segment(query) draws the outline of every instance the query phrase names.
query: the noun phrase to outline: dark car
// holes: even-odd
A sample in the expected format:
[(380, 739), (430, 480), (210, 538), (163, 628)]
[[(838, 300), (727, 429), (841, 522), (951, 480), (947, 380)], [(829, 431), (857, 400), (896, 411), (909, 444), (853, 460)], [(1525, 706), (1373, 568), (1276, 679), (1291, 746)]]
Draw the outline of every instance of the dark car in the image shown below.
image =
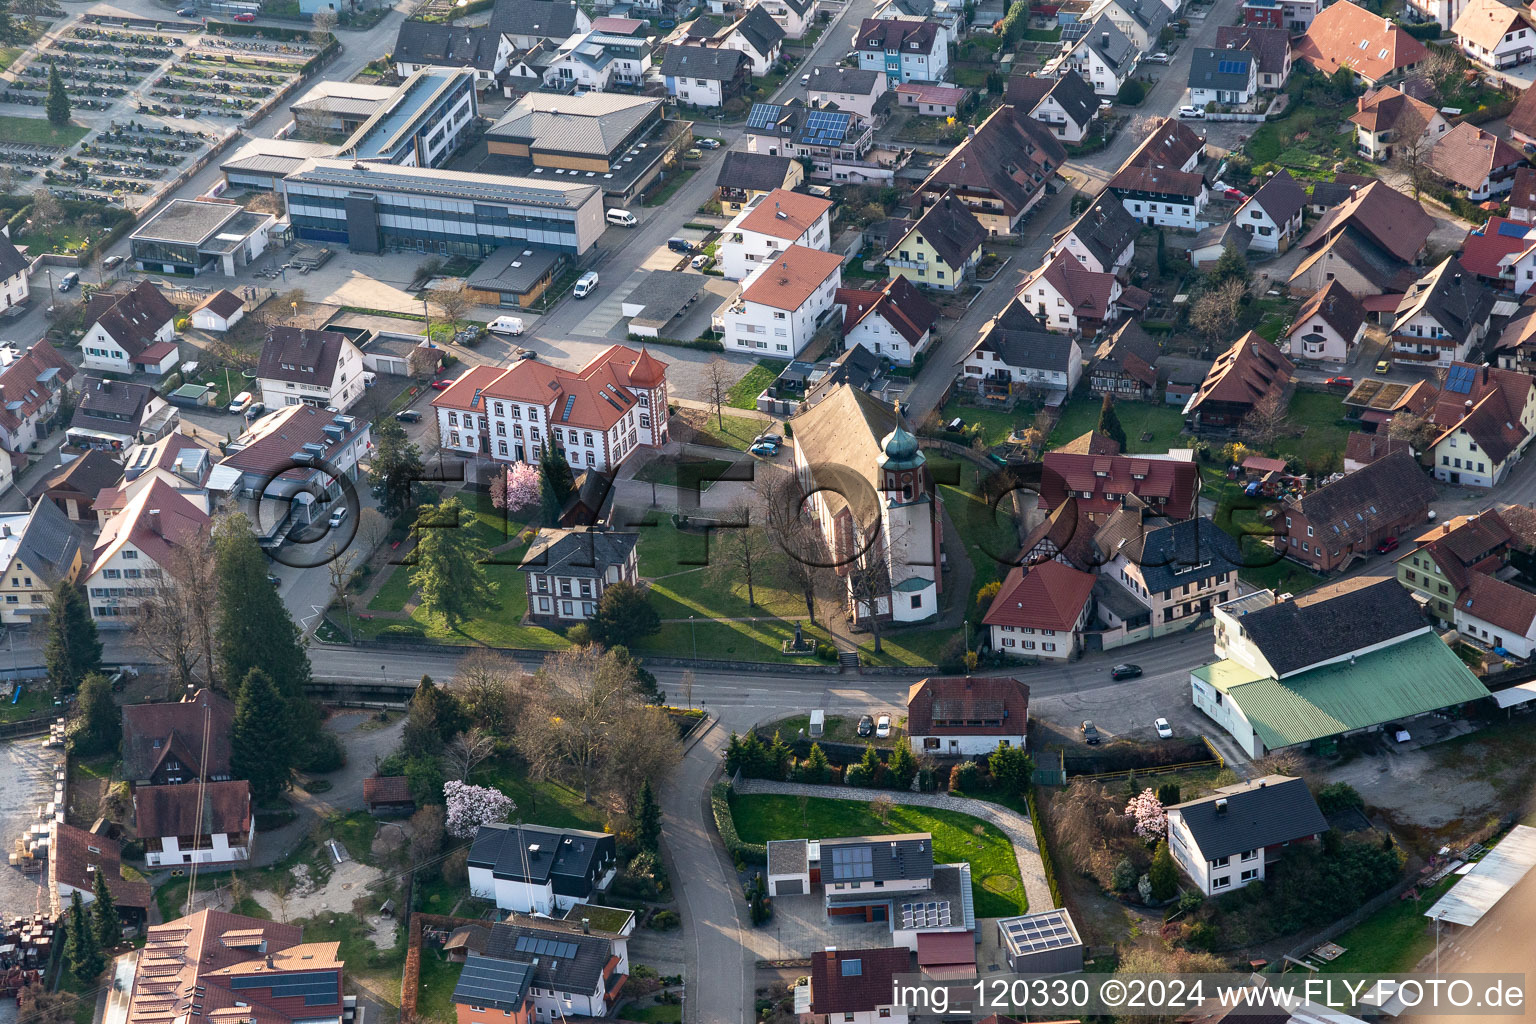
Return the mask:
[(1100, 735), (1093, 723), (1089, 720), (1084, 720), (1081, 725), (1080, 729), (1084, 742), (1089, 745), (1097, 745), (1100, 741)]
[(115, 255), (106, 258), (102, 265), (104, 269), (110, 270), (115, 268), (120, 265), (125, 261), (125, 257), (121, 255)]
[(395, 414), (395, 419), (400, 422), (407, 423), (413, 423), (420, 422), (422, 418), (422, 414), (418, 411), (412, 410), (403, 410)]
[(874, 720), (871, 715), (865, 714), (859, 720), (857, 727), (857, 735), (860, 737), (867, 737), (871, 736), (874, 730)]
[(684, 254), (691, 254), (694, 250), (693, 243), (683, 238), (675, 237), (669, 239), (667, 243), (668, 250)]
[(268, 583), (275, 588), (280, 586), (281, 582), (281, 578), (273, 574), (267, 574), (266, 578)]
[(1375, 547), (1378, 554), (1386, 554), (1397, 549), (1400, 543), (1399, 538), (1392, 536), (1386, 538)]
[(1128, 664), (1118, 664), (1111, 669), (1111, 675), (1112, 679), (1117, 680), (1130, 679), (1139, 677), (1144, 673), (1140, 665)]

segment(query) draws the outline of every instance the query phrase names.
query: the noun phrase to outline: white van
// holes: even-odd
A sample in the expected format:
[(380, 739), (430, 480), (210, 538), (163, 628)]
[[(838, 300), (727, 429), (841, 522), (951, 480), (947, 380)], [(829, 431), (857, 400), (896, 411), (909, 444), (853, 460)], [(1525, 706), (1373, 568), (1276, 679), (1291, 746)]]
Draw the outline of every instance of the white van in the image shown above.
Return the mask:
[(597, 272), (591, 271), (581, 276), (574, 286), (573, 295), (577, 300), (582, 299), (595, 292), (599, 284), (599, 276)]
[(809, 720), (808, 736), (813, 739), (821, 737), (824, 733), (825, 719), (825, 714), (824, 710), (814, 710), (810, 713)]
[(628, 227), (635, 227), (638, 223), (636, 216), (628, 210), (613, 208), (606, 211), (605, 217), (608, 223)]
[(521, 318), (513, 316), (500, 316), (488, 323), (487, 328), (491, 333), (514, 335), (521, 335), (525, 328), (524, 322)]

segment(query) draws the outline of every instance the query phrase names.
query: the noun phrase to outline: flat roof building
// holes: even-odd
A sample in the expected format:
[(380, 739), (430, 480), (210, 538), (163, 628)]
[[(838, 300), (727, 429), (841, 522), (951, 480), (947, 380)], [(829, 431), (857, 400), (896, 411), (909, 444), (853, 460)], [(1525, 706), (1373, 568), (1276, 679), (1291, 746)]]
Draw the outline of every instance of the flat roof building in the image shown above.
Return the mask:
[(341, 154), (358, 160), (416, 167), (439, 167), (462, 146), (478, 113), (474, 71), (467, 69), (456, 70), (430, 68), (417, 71), (401, 86), (395, 97), (362, 123), (342, 147)]
[(346, 243), (353, 252), (413, 251), (485, 257), (504, 245), (528, 244), (578, 255), (590, 249), (604, 229), (601, 189), (592, 184), (568, 179), (535, 179), (463, 172), (448, 175), (429, 168), (364, 164), (341, 159), (313, 159), (284, 180), (283, 189), (296, 237), (312, 241)]
[(151, 273), (196, 274), (216, 272), (232, 275), (261, 255), (266, 248), (269, 230), (276, 222), (274, 215), (247, 211), (235, 203), (175, 199), (130, 235), (131, 258), (137, 269)]

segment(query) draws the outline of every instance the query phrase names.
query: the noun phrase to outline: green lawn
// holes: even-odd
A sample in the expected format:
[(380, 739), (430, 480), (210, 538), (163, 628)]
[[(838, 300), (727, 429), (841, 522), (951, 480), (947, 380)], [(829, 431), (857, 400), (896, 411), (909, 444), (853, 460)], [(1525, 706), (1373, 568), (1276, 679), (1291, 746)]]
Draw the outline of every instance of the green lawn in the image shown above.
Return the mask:
[(775, 381), (787, 366), (787, 362), (776, 360), (764, 359), (759, 361), (732, 388), (729, 393), (728, 404), (733, 408), (755, 410), (757, 396)]
[(408, 565), (391, 566), (388, 577), (367, 605), (368, 610), (397, 612), (403, 609), (416, 590), (408, 580), (413, 567)]
[[(1115, 410), (1127, 437), (1127, 454), (1167, 451), (1170, 447), (1181, 447), (1180, 436), (1183, 431), (1183, 417), (1179, 408), (1159, 403), (1117, 402)], [(1098, 421), (1102, 400), (1085, 396), (1069, 403), (1048, 441), (1048, 448), (1056, 448), (1095, 428)], [(1142, 434), (1152, 434), (1150, 440), (1142, 441)]]
[(0, 71), (7, 69), (28, 48), (21, 46), (4, 46), (0, 48)]
[(1031, 417), (1027, 415), (1021, 419), (1013, 413), (999, 409), (966, 405), (952, 399), (939, 412), (945, 425), (958, 416), (968, 425), (981, 424), (983, 440), (989, 447), (1005, 442), (1016, 426), (1028, 427)]
[[(419, 979), (417, 1007), (419, 1015), (425, 1020), (448, 1024), (452, 1024), (456, 1019), (456, 1012), (451, 997), (463, 968), (462, 964), (444, 960), (438, 950), (424, 947), (422, 951)], [(433, 911), (440, 914), (447, 911)]]
[(733, 798), (733, 813), (742, 841), (754, 844), (784, 838), (826, 838), (923, 832), (932, 833), (935, 861), (942, 863), (970, 862), (977, 917), (999, 917), (1027, 912), (1027, 901), (1012, 846), (997, 828), (969, 816), (939, 809), (894, 806), (886, 824), (864, 802), (776, 795), (749, 795)]
[(57, 128), (42, 117), (37, 118), (3, 115), (0, 119), (0, 136), (9, 141), (40, 145), (71, 146), (80, 141), (89, 131), (87, 127), (73, 123)]
[(695, 418), (689, 425), (699, 435), (693, 439), (694, 443), (745, 451), (758, 435), (769, 429), (768, 421), (726, 413), (717, 418), (711, 410), (703, 419)]
[[(947, 513), (963, 541), (974, 572), (971, 587), (965, 598), (967, 615), (975, 608), (975, 596), (980, 587), (1005, 576), (1019, 547), (1018, 531), (1011, 518), (1011, 498), (995, 506), (979, 493), (976, 467), (968, 462), (958, 463), (958, 484), (940, 484), (939, 488)], [(954, 479), (955, 461), (934, 457), (929, 459), (929, 464), (937, 480)]]
[(633, 478), (643, 482), (692, 489), (707, 490), (711, 483), (719, 479), (733, 463), (727, 460), (681, 455), (681, 456), (655, 459), (642, 466)]
[(1342, 393), (1311, 392), (1298, 390), (1294, 395), (1287, 415), (1292, 431), (1300, 431), (1299, 435), (1282, 438), (1275, 445), (1277, 452), (1287, 457), (1295, 457), (1308, 464), (1333, 461), (1333, 468), (1341, 468), (1339, 461), (1351, 428), (1341, 423), (1345, 416)]
[(355, 811), (347, 814), (332, 816), (326, 820), (323, 827), (328, 830), (328, 838), (335, 838), (345, 847), (353, 859), (366, 863), (371, 862), (372, 844), (378, 828), (378, 821), (365, 811)]
[(12, 704), (14, 693), (0, 702), (0, 722), (8, 722), (28, 719), (47, 713), (52, 707), (52, 694), (42, 686), (24, 686), (21, 696)]
[(495, 757), (478, 768), (474, 777), (475, 784), (492, 786), (511, 798), (516, 807), (511, 816), (513, 820), (557, 828), (573, 828), (602, 831), (607, 816), (599, 806), (583, 801), (580, 792), (553, 781), (529, 781), (523, 764), (512, 757)]
[(1276, 502), (1245, 497), (1237, 484), (1222, 482), (1219, 492), (1206, 491), (1218, 502), (1214, 522), (1225, 531), (1238, 539), (1251, 566), (1240, 570), (1239, 575), (1245, 582), (1260, 588), (1272, 589), (1277, 593), (1300, 593), (1320, 584), (1324, 579), (1297, 563), (1278, 557), (1278, 553), (1265, 539), (1273, 530), (1274, 517), (1264, 517), (1264, 511), (1279, 508)]
[(1434, 923), (1423, 915), (1459, 878), (1453, 874), (1421, 892), (1419, 900), (1398, 900), (1384, 908), (1354, 928), (1331, 940), (1347, 950), (1339, 958), (1322, 966), (1323, 972), (1379, 974), (1411, 971), (1416, 963), (1434, 949)]
[(651, 579), (652, 604), (663, 619), (685, 618), (691, 614), (703, 618), (729, 618), (763, 616), (805, 615), (805, 604), (800, 596), (771, 585), (772, 577), (766, 573), (754, 580), (755, 607), (748, 604), (746, 583), (739, 578), (725, 587), (703, 563), (708, 560), (710, 547), (720, 544), (722, 531), (711, 531), (708, 535), (680, 532), (667, 518), (653, 525), (640, 527), (637, 555), (642, 576)]

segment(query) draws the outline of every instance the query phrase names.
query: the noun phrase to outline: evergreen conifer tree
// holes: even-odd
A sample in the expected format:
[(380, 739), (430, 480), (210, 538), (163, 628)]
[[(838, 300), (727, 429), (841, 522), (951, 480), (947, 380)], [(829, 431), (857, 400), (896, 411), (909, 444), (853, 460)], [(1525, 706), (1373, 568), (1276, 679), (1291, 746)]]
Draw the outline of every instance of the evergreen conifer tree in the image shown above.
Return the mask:
[(659, 839), (662, 827), (661, 810), (656, 800), (649, 780), (644, 780), (640, 790), (636, 815), (636, 837), (641, 850), (654, 853), (659, 852)]
[(1123, 454), (1127, 449), (1127, 438), (1114, 407), (1113, 397), (1107, 394), (1102, 399), (1100, 414), (1097, 426), (1097, 432), (1114, 440), (1119, 446)]
[(288, 788), (291, 776), (293, 747), (290, 742), (285, 703), (267, 673), (254, 667), (247, 673), (236, 699), (231, 740), (231, 769), (234, 777), (249, 780), (252, 799), (258, 804), (270, 803)]
[(63, 82), (56, 65), (50, 64), (48, 79), (48, 89), (45, 104), (45, 113), (48, 121), (55, 126), (61, 127), (69, 124), (71, 116), (71, 104)]
[(113, 949), (122, 942), (121, 922), (108, 886), (105, 873), (98, 867), (95, 873), (93, 889), (94, 900), (90, 908), (95, 941), (98, 949), (103, 951)]
[(57, 692), (66, 694), (75, 692), (87, 675), (100, 670), (103, 645), (100, 640), (82, 589), (67, 580), (61, 580), (55, 589), (49, 608), (48, 632), (45, 647), (45, 663), (50, 682)]

